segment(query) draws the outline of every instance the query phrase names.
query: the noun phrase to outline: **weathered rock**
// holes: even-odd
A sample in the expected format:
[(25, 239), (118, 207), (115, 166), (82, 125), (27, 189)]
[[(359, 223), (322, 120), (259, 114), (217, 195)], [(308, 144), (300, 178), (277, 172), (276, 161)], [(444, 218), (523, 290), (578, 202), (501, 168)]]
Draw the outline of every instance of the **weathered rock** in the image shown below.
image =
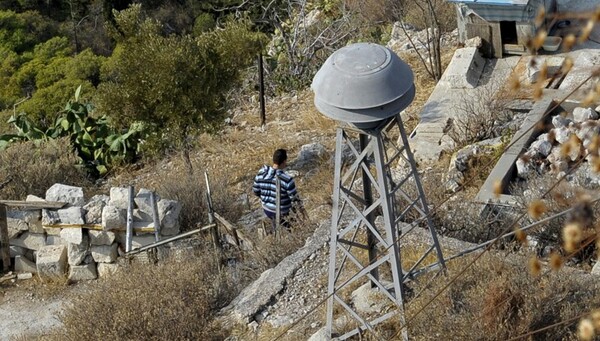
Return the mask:
[(115, 274), (119, 271), (119, 267), (117, 264), (111, 263), (98, 263), (97, 266), (97, 271), (98, 277), (102, 278), (104, 277), (108, 277)]
[(9, 239), (17, 238), (20, 235), (24, 232), (29, 230), (29, 228), (26, 222), (22, 220), (19, 219), (7, 218), (7, 222), (9, 235)]
[(27, 249), (24, 248), (19, 246), (11, 245), (9, 247), (9, 254), (11, 258), (15, 258), (17, 256), (23, 256), (26, 254), (27, 250)]
[(116, 261), (117, 255), (117, 248), (118, 246), (116, 242), (111, 245), (94, 245), (90, 247), (92, 256), (94, 260), (99, 263), (112, 263)]
[(61, 230), (60, 234), (60, 238), (66, 242), (72, 244), (82, 244), (84, 240), (84, 236), (82, 228), (65, 228)]
[(46, 201), (45, 199), (38, 197), (34, 195), (28, 195), (27, 194), (26, 201), (35, 202), (42, 202)]
[[(385, 306), (387, 298), (383, 296), (384, 295), (379, 292), (379, 288), (371, 288), (371, 283), (369, 282), (356, 289), (351, 295), (351, 299), (354, 307), (359, 314), (370, 314), (378, 312), (382, 310)], [(385, 285), (385, 283), (381, 283)]]
[(50, 246), (44, 246), (38, 251), (36, 264), (38, 275), (43, 279), (59, 279), (64, 277), (67, 261), (67, 251), (65, 245), (52, 245)]
[(480, 48), (482, 45), (482, 41), (481, 37), (477, 36), (466, 40), (464, 44), (465, 47), (471, 47)]
[(152, 222), (153, 220), (152, 216), (138, 209), (134, 209), (133, 212), (133, 216), (134, 222)]
[(299, 168), (315, 164), (326, 156), (327, 153), (325, 147), (321, 144), (317, 142), (308, 144), (301, 146), (298, 156), (294, 163), (294, 166)]
[(7, 218), (11, 218), (21, 220), (28, 224), (32, 223), (33, 222), (41, 220), (41, 210), (29, 210), (25, 211), (15, 210), (9, 210), (7, 213)]
[[(143, 188), (138, 191), (138, 192), (134, 200), (139, 212), (143, 213), (151, 219), (139, 219), (142, 221), (152, 220), (153, 210), (153, 204), (151, 198), (151, 193), (153, 192), (147, 189)], [(157, 202), (161, 200), (160, 196), (157, 194), (155, 194), (155, 198)], [(135, 212), (134, 217), (135, 219)]]
[(42, 212), (42, 225), (46, 226), (49, 225), (55, 225), (59, 223), (60, 223), (60, 218), (58, 212), (53, 210), (43, 209)]
[(84, 206), (85, 202), (83, 190), (81, 187), (77, 187), (60, 184), (55, 184), (46, 191), (46, 201), (53, 201), (64, 202), (74, 206)]
[(543, 157), (547, 157), (550, 153), (552, 149), (552, 143), (546, 140), (542, 140), (538, 139), (531, 144), (530, 149), (532, 151), (536, 154)]
[(569, 140), (573, 133), (572, 131), (565, 127), (559, 127), (561, 128), (557, 128), (553, 129), (554, 136), (556, 141), (561, 144), (565, 143)]
[(581, 124), (580, 130), (576, 131), (576, 135), (579, 139), (583, 141), (587, 139), (587, 140), (591, 140), (594, 136), (597, 136), (600, 132), (600, 126), (598, 125), (598, 121), (586, 121)]
[(45, 235), (41, 234), (36, 234), (25, 232), (17, 238), (9, 240), (9, 244), (12, 245), (22, 247), (26, 249), (34, 250), (38, 251), (46, 245)]
[(82, 264), (87, 255), (90, 253), (90, 248), (88, 243), (87, 236), (82, 243), (78, 244), (68, 243), (68, 261), (69, 265), (78, 265)]
[(114, 243), (115, 239), (115, 233), (110, 231), (100, 231), (90, 230), (88, 231), (90, 243), (92, 245), (111, 245)]
[(92, 264), (79, 265), (71, 266), (69, 271), (69, 275), (68, 277), (69, 281), (74, 282), (85, 280), (93, 280), (97, 278), (98, 274), (96, 269), (96, 265), (92, 263)]
[(178, 234), (180, 228), (179, 221), (179, 217), (182, 207), (178, 201), (172, 200), (161, 199), (158, 203), (159, 216), (161, 227), (160, 231), (161, 235), (168, 236)]
[(61, 224), (72, 225), (81, 225), (85, 223), (82, 208), (74, 206), (63, 209), (60, 209), (57, 211), (60, 219)]
[(600, 261), (596, 261), (596, 262), (591, 271), (591, 274), (595, 275), (600, 276)]
[(118, 208), (111, 205), (108, 205), (103, 208), (102, 215), (102, 229), (107, 230), (117, 229), (125, 227), (126, 223), (126, 214), (123, 210)]
[(527, 178), (533, 171), (534, 169), (531, 164), (530, 160), (526, 160), (523, 158), (518, 158), (516, 162), (517, 172), (519, 177), (523, 178)]
[(44, 228), (44, 230), (48, 236), (49, 235), (60, 236), (61, 228)]
[(565, 128), (569, 126), (569, 125), (572, 121), (570, 119), (566, 118), (561, 115), (556, 115), (552, 117), (552, 123), (555, 128)]
[(597, 112), (591, 108), (586, 108), (578, 107), (573, 110), (573, 116), (574, 122), (583, 122), (589, 120), (594, 120), (598, 119), (599, 116)]
[(104, 207), (109, 203), (110, 197), (105, 195), (94, 195), (89, 201), (83, 208), (85, 212), (85, 220), (87, 224), (101, 224), (102, 220), (102, 211)]
[(154, 234), (146, 234), (144, 235), (139, 235), (133, 236), (132, 241), (132, 250), (136, 249), (152, 244), (156, 242)]
[(16, 272), (22, 272), (37, 273), (37, 268), (35, 263), (27, 259), (26, 257), (22, 256), (16, 256), (14, 260), (14, 267)]
[(46, 237), (46, 244), (49, 245), (67, 245), (67, 242), (63, 240), (60, 236), (54, 235), (49, 235), (47, 236)]
[(110, 200), (108, 205), (121, 209), (127, 210), (129, 202), (129, 192), (128, 188), (122, 187), (112, 187), (110, 190)]

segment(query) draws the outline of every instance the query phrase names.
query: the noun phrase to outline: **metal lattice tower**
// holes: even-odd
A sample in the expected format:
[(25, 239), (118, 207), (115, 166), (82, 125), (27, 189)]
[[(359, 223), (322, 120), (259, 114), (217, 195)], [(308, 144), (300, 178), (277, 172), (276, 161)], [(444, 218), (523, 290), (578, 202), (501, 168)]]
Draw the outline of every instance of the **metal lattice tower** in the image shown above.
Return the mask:
[[(428, 270), (445, 268), (444, 258), (432, 223), (413, 155), (408, 144), (408, 139), (399, 113), (411, 103), (415, 94), (412, 71), (398, 56), (383, 46), (367, 43), (360, 43), (347, 46), (333, 53), (315, 76), (312, 86), (315, 96), (315, 104), (321, 113), (341, 122), (337, 129), (330, 250), (327, 319), (326, 329), (328, 336), (342, 340), (366, 330), (373, 332), (376, 325), (397, 315), (404, 325), (405, 283)], [(388, 310), (362, 317), (352, 306), (348, 295), (356, 285), (370, 280), (371, 287), (389, 300)], [(403, 268), (402, 239), (417, 228), (427, 228), (431, 238), (429, 245), (413, 263)], [(334, 320), (338, 311), (344, 312), (354, 322), (346, 331), (334, 330)], [(409, 168), (398, 176), (394, 166), (400, 161)], [(424, 264), (430, 261), (435, 256), (434, 264)], [(408, 338), (405, 328), (404, 339)]]

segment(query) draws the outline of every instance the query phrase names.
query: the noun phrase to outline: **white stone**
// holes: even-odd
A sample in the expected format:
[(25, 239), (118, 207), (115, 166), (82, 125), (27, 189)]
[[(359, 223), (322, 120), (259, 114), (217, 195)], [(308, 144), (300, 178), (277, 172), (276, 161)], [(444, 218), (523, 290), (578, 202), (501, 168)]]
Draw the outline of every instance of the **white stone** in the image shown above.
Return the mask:
[(55, 225), (59, 223), (60, 223), (60, 218), (58, 212), (53, 210), (43, 209), (42, 212), (42, 225), (46, 226), (51, 225)]
[(378, 293), (379, 289), (377, 288), (371, 288), (371, 284), (372, 283), (368, 282), (352, 292), (351, 297), (354, 307), (359, 314), (366, 314), (366, 315), (378, 312), (382, 310), (385, 306), (385, 300), (387, 300), (382, 294)]
[(96, 264), (91, 263), (93, 264), (78, 265), (70, 267), (68, 279), (72, 282), (75, 282), (85, 280), (95, 280), (98, 276)]
[(110, 190), (110, 200), (108, 205), (112, 206), (117, 208), (126, 210), (128, 208), (129, 198), (129, 189), (122, 187), (112, 187)]
[(124, 228), (126, 224), (126, 214), (123, 210), (118, 208), (111, 205), (108, 205), (103, 208), (102, 215), (102, 227), (104, 230), (108, 230)]
[(11, 239), (15, 238), (20, 235), (24, 232), (29, 230), (27, 223), (22, 220), (19, 219), (7, 218), (7, 223), (9, 235), (9, 239)]
[(152, 216), (138, 209), (134, 209), (133, 212), (133, 221), (136, 222), (152, 222), (153, 220)]
[(600, 132), (600, 126), (598, 126), (598, 122), (596, 121), (586, 121), (581, 124), (580, 130), (576, 131), (576, 133), (577, 137), (581, 140), (583, 141), (587, 139), (587, 140), (591, 140), (594, 136), (597, 136)]
[(83, 208), (85, 212), (85, 220), (87, 224), (101, 224), (102, 220), (102, 210), (107, 204), (110, 199), (107, 195), (94, 195), (89, 201)]
[(74, 206), (63, 209), (60, 209), (57, 211), (60, 219), (61, 224), (72, 225), (82, 225), (85, 223), (82, 208)]
[(317, 142), (308, 144), (301, 146), (298, 156), (294, 163), (294, 167), (302, 167), (314, 164), (324, 158), (327, 154), (325, 147), (321, 144)]
[(44, 246), (38, 251), (36, 265), (39, 276), (43, 279), (59, 279), (64, 277), (67, 261), (67, 251), (65, 245), (52, 245), (50, 246)]
[(600, 276), (600, 261), (596, 261), (596, 262), (591, 271), (591, 274), (595, 275)]
[(82, 228), (63, 228), (60, 233), (60, 238), (66, 242), (68, 243), (75, 244), (82, 244), (84, 239), (83, 231)]
[(569, 126), (569, 125), (572, 121), (570, 119), (566, 118), (561, 115), (556, 115), (552, 117), (552, 123), (555, 128), (565, 128)]
[(524, 162), (526, 161), (522, 159), (524, 158), (518, 158), (516, 162), (517, 172), (519, 177), (523, 178), (527, 178), (531, 173), (533, 171), (533, 167), (531, 165), (531, 161)]
[(37, 273), (37, 269), (36, 264), (25, 257), (23, 256), (16, 256), (14, 260), (14, 267), (16, 272), (22, 272)]
[(94, 260), (99, 263), (112, 263), (116, 261), (117, 255), (117, 247), (118, 247), (117, 243), (113, 243), (113, 244), (109, 246), (105, 245), (94, 245), (90, 247), (92, 256)]
[(586, 108), (578, 107), (573, 110), (573, 117), (575, 122), (583, 122), (589, 120), (594, 120), (598, 119), (598, 113), (592, 109), (590, 108)]
[(174, 235), (178, 233), (180, 228), (179, 221), (179, 217), (182, 207), (178, 201), (163, 199), (158, 202), (158, 206), (159, 216), (161, 226), (160, 233), (165, 236)]
[(572, 131), (565, 127), (559, 127), (561, 128), (557, 128), (553, 129), (555, 139), (558, 143), (563, 144), (567, 142), (573, 134)]
[[(134, 199), (136, 205), (139, 211), (147, 215), (147, 216), (152, 217), (153, 213), (153, 204), (151, 199), (151, 195), (152, 191), (144, 188), (141, 188), (138, 192)], [(160, 196), (157, 194), (155, 194), (155, 198), (157, 202), (161, 200)], [(149, 219), (140, 219), (143, 220), (147, 220)], [(151, 218), (149, 220), (153, 220)]]
[(46, 244), (49, 245), (67, 245), (67, 241), (66, 243), (60, 236), (54, 235), (47, 235), (46, 238)]
[(68, 261), (69, 265), (78, 265), (82, 264), (87, 255), (90, 253), (89, 250), (90, 248), (87, 242), (87, 237), (84, 243), (78, 244), (68, 243), (67, 249), (68, 251)]
[(24, 280), (33, 278), (33, 273), (29, 272), (25, 272), (17, 274), (17, 279), (20, 280)]
[(97, 266), (97, 273), (99, 278), (107, 277), (116, 274), (119, 270), (119, 265), (112, 263), (98, 263)]
[(62, 184), (55, 184), (46, 191), (46, 196), (45, 200), (50, 201), (64, 202), (69, 204), (73, 206), (83, 206), (85, 203), (83, 189), (79, 187), (70, 186)]
[(547, 157), (550, 153), (552, 149), (552, 143), (546, 140), (536, 140), (531, 144), (530, 149), (534, 151), (535, 153), (540, 155), (544, 157)]
[(155, 243), (156, 241), (154, 234), (146, 234), (144, 235), (139, 235), (133, 236), (132, 241), (132, 250), (136, 249)]
[(41, 234), (35, 234), (26, 232), (17, 238), (9, 240), (9, 244), (21, 247), (32, 250), (39, 250), (46, 245), (45, 235)]
[(92, 245), (111, 245), (114, 243), (115, 239), (115, 233), (110, 231), (103, 231), (89, 230), (88, 235), (89, 233), (90, 243)]
[(477, 36), (466, 40), (464, 44), (466, 48), (467, 47), (471, 47), (480, 48), (482, 45), (482, 41), (481, 37)]
[(34, 195), (27, 195), (26, 200), (26, 201), (31, 202), (45, 202), (46, 200), (42, 198), (38, 197)]
[(61, 228), (50, 228), (46, 227), (48, 228), (44, 228), (44, 230), (48, 236), (49, 235), (60, 236)]

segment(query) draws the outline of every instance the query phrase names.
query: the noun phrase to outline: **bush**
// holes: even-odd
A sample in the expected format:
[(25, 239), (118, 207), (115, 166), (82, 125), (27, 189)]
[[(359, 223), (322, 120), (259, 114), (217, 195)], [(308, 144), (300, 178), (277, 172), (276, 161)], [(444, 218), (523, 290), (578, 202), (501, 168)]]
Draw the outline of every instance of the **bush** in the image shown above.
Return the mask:
[(201, 258), (182, 262), (171, 262), (161, 265), (152, 265), (132, 264), (112, 277), (98, 281), (97, 286), (74, 300), (61, 317), (64, 328), (52, 337), (57, 340), (224, 340), (223, 332), (213, 321), (214, 312), (232, 298), (234, 284), (224, 272), (220, 272), (211, 254)]
[(73, 151), (68, 139), (58, 139), (60, 140), (15, 143), (0, 152), (0, 184), (9, 178), (13, 181), (0, 190), (0, 198), (7, 200), (24, 200), (28, 194), (44, 197), (47, 189), (55, 183), (62, 183), (77, 186), (89, 186), (90, 184), (85, 175), (85, 171), (77, 167), (78, 158)]

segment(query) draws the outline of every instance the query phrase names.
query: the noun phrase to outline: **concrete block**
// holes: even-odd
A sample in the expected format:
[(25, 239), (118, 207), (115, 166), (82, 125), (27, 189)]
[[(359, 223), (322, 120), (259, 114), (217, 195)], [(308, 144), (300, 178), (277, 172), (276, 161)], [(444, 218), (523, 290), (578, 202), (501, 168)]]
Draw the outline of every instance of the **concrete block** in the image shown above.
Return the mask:
[(68, 243), (77, 244), (82, 244), (84, 240), (84, 236), (83, 229), (81, 228), (63, 228), (60, 233), (60, 238), (66, 242)]
[(98, 263), (97, 266), (97, 273), (99, 278), (107, 277), (115, 274), (120, 270), (118, 264), (110, 263)]
[(114, 243), (111, 245), (94, 245), (90, 247), (91, 253), (94, 260), (99, 263), (114, 263), (117, 258), (117, 250), (118, 244)]
[(46, 201), (52, 201), (65, 202), (73, 206), (83, 206), (85, 203), (83, 191), (82, 187), (77, 187), (60, 184), (55, 184), (46, 191)]
[(92, 245), (110, 245), (114, 243), (116, 237), (114, 232), (106, 231), (102, 231), (90, 230), (88, 231), (90, 243)]
[(109, 230), (122, 228), (126, 226), (126, 212), (123, 210), (111, 205), (108, 205), (103, 208), (102, 215), (102, 226), (103, 230)]
[(80, 225), (84, 224), (84, 215), (81, 207), (70, 207), (65, 209), (61, 209), (57, 210), (61, 224), (72, 225)]
[(96, 264), (91, 263), (93, 264), (78, 265), (70, 267), (68, 279), (72, 282), (75, 282), (85, 280), (95, 280), (98, 276)]
[(89, 201), (83, 208), (85, 212), (85, 220), (87, 224), (101, 224), (102, 220), (102, 211), (104, 207), (109, 203), (110, 197), (105, 195), (94, 195)]
[(27, 232), (25, 232), (17, 238), (9, 240), (9, 244), (11, 245), (23, 247), (23, 248), (33, 250), (39, 250), (46, 245), (46, 240), (45, 235), (41, 234), (34, 234)]
[(36, 264), (25, 257), (23, 256), (16, 256), (14, 260), (14, 267), (16, 272), (20, 272), (37, 273), (37, 269)]
[(9, 253), (11, 258), (15, 258), (17, 256), (23, 256), (26, 254), (27, 250), (27, 249), (24, 248), (19, 246), (11, 245), (9, 247)]
[(110, 190), (110, 198), (109, 205), (115, 207), (119, 209), (127, 210), (128, 206), (129, 198), (129, 192), (128, 188), (122, 187), (112, 187)]
[(67, 248), (63, 245), (52, 245), (50, 246), (44, 246), (38, 251), (36, 265), (39, 276), (43, 279), (59, 279), (64, 277), (67, 261)]
[(481, 56), (477, 48), (475, 47), (466, 47), (455, 51), (453, 58), (443, 75), (439, 83), (447, 86), (451, 88), (475, 88), (483, 71), (485, 65), (485, 61)]

